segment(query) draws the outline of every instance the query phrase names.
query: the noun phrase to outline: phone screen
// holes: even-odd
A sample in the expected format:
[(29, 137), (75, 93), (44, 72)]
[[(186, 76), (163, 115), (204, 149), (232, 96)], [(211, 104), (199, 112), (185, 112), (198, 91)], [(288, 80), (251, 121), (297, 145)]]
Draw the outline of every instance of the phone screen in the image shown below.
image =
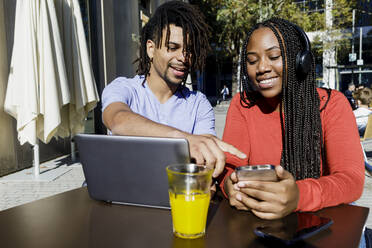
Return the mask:
[(288, 244), (292, 244), (299, 241), (307, 238), (314, 235), (319, 232), (327, 228), (333, 224), (332, 220), (328, 218), (322, 217), (309, 213), (299, 213), (297, 212), (278, 220), (269, 221), (265, 224), (257, 227), (254, 231), (257, 236), (261, 237), (275, 241), (279, 241)]

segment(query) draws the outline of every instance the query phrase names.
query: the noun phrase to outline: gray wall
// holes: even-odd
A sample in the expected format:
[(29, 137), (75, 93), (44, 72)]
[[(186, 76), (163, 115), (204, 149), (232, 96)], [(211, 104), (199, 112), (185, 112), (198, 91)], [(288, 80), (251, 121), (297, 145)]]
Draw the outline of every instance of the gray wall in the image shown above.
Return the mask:
[[(105, 43), (107, 80), (106, 85), (119, 76), (133, 77), (136, 73), (137, 65), (132, 63), (139, 57), (139, 42), (132, 38), (134, 37), (138, 39), (140, 34), (140, 13), (138, 0), (128, 0), (124, 1), (120, 0), (105, 0), (103, 6), (105, 15), (104, 18), (104, 29)], [(154, 0), (150, 2), (150, 16), (156, 8), (168, 0)]]
[[(139, 37), (139, 12), (137, 0), (123, 1), (118, 0), (114, 2), (121, 2), (122, 4), (116, 6), (113, 11), (114, 15), (114, 23), (118, 28), (115, 33), (115, 51), (118, 55), (116, 61), (116, 67), (117, 77), (122, 75), (131, 77), (135, 75), (135, 69), (133, 65), (133, 61), (138, 57), (138, 43), (132, 39), (132, 36)], [(125, 11), (130, 10), (132, 11)]]
[[(135, 70), (132, 64), (136, 57), (136, 44), (132, 39), (132, 34), (139, 36), (139, 21), (138, 0), (132, 0), (122, 1), (120, 0), (103, 0), (103, 6), (98, 5), (97, 14), (100, 14), (101, 8), (103, 8), (104, 17), (98, 15), (97, 26), (98, 30), (101, 35), (102, 42), (98, 42), (100, 49), (96, 52), (101, 51), (98, 55), (100, 63), (99, 69), (101, 74), (103, 75), (100, 79), (104, 81), (103, 84), (105, 85), (109, 83), (118, 76), (125, 76), (130, 77), (135, 75)], [(103, 65), (104, 60), (107, 66)], [(104, 74), (106, 71), (106, 78)]]
[(6, 174), (9, 171), (13, 170), (17, 167), (16, 159), (14, 130), (13, 121), (9, 115), (4, 112), (4, 104), (7, 81), (9, 68), (8, 62), (9, 60), (7, 47), (4, 10), (4, 0), (0, 0), (0, 59), (1, 57), (0, 64), (0, 175)]

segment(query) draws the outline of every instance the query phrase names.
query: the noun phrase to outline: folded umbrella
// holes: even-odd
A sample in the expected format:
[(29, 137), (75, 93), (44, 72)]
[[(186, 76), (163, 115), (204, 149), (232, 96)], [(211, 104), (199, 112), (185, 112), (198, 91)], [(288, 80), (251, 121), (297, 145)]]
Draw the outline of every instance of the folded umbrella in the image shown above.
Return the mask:
[[(78, 0), (17, 0), (13, 50), (4, 107), (5, 111), (14, 117), (17, 121), (18, 138), (22, 146), (26, 141), (38, 149), (38, 139), (46, 144), (54, 137), (67, 137), (84, 131), (84, 123), (89, 111), (95, 107), (98, 100), (98, 95), (89, 59), (88, 52)], [(35, 162), (35, 167), (38, 166), (38, 152), (34, 152)]]

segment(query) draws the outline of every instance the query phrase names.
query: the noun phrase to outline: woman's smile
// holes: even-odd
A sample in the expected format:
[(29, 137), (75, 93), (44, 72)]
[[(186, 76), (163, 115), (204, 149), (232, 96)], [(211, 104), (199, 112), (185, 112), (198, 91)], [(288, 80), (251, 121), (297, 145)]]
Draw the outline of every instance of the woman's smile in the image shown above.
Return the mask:
[(273, 77), (271, 78), (259, 80), (257, 80), (257, 85), (260, 87), (258, 88), (264, 89), (268, 89), (273, 87), (274, 85), (279, 83), (278, 77)]

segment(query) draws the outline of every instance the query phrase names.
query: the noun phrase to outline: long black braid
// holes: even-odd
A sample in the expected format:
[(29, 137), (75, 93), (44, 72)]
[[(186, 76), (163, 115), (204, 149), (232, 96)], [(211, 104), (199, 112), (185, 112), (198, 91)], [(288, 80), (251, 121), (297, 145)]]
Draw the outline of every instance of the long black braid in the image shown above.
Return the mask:
[[(137, 74), (148, 76), (151, 65), (151, 61), (147, 54), (146, 47), (146, 42), (150, 40), (154, 41), (158, 49), (162, 46), (163, 31), (166, 31), (165, 43), (168, 47), (170, 32), (169, 25), (172, 24), (183, 28), (183, 47), (185, 54), (185, 61), (191, 61), (189, 67), (193, 71), (197, 70), (202, 71), (204, 67), (206, 58), (210, 48), (208, 40), (210, 32), (209, 27), (206, 23), (202, 14), (197, 8), (190, 4), (179, 1), (171, 1), (165, 3), (158, 7), (154, 14), (143, 28), (141, 32), (140, 45), (140, 57), (135, 61), (138, 62)], [(187, 81), (184, 77), (183, 84)]]
[(241, 77), (241, 87), (240, 100), (243, 107), (249, 108), (255, 105), (262, 95), (254, 89), (253, 84), (248, 78), (247, 67), (247, 57), (246, 48), (252, 33), (257, 29), (264, 27), (270, 28), (273, 32), (278, 40), (281, 52), (283, 68), (282, 99), (280, 106), (280, 113), (283, 144), (281, 160), (281, 165), (287, 170), (292, 173), (296, 180), (308, 178), (320, 178), (321, 159), (325, 163), (322, 135), (322, 128), (320, 114), (320, 102), (319, 95), (316, 88), (315, 71), (315, 63), (313, 59), (310, 73), (304, 78), (299, 78), (296, 74), (296, 57), (298, 52), (305, 50), (298, 33), (293, 24), (285, 20), (278, 18), (272, 18), (262, 23), (255, 25), (248, 33), (242, 49), (241, 66), (242, 64)]

